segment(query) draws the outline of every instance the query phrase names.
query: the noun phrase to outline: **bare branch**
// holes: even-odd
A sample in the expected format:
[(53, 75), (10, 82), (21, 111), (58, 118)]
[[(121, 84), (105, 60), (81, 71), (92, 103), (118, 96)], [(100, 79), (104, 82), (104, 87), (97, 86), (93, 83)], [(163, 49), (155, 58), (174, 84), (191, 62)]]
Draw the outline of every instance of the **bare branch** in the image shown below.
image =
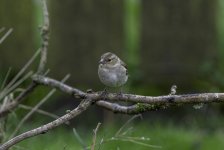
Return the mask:
[(171, 105), (178, 104), (190, 104), (205, 103), (220, 102), (224, 102), (224, 93), (206, 93), (192, 94), (174, 95), (154, 96), (146, 96), (131, 94), (123, 94), (119, 95), (116, 93), (108, 93), (106, 96), (101, 94), (101, 92), (86, 93), (80, 90), (67, 85), (53, 79), (46, 77), (45, 77), (38, 75), (33, 75), (33, 80), (37, 83), (51, 87), (61, 90), (61, 91), (74, 96), (76, 97), (83, 98), (87, 97), (95, 101), (98, 101), (104, 99), (112, 101), (118, 101), (131, 102), (149, 104), (153, 107), (155, 107), (151, 105), (162, 105), (169, 104), (167, 105), (173, 104)]
[(82, 100), (78, 107), (69, 112), (63, 116), (49, 123), (32, 130), (28, 131), (17, 136), (4, 143), (5, 144), (0, 145), (0, 150), (5, 150), (9, 148), (19, 142), (31, 137), (41, 134), (43, 134), (56, 127), (67, 122), (68, 121), (77, 116), (83, 112), (89, 107), (91, 106), (92, 102), (92, 100), (88, 99), (84, 99), (86, 100)]
[[(133, 127), (130, 127), (126, 129), (124, 128), (136, 118), (139, 117), (141, 117), (141, 114), (140, 114), (132, 116), (112, 137), (104, 139), (105, 138), (101, 138), (100, 142), (96, 144), (95, 145), (95, 146), (99, 146), (98, 149), (100, 149), (100, 146), (104, 143), (115, 141), (121, 141), (134, 143), (139, 145), (148, 147), (153, 148), (162, 148), (161, 146), (153, 145), (147, 143), (150, 139), (150, 138), (142, 136), (141, 137), (131, 136), (126, 135), (131, 132), (133, 132)], [(92, 144), (91, 146), (86, 147), (86, 149), (88, 149), (92, 148)]]
[(32, 80), (33, 78), (33, 81), (39, 84), (46, 85), (50, 87), (53, 87), (60, 90), (61, 91), (73, 96), (77, 97), (78, 98), (85, 98), (86, 94), (86, 93), (78, 89), (72, 87), (68, 85), (64, 84), (59, 81), (46, 77), (38, 75), (33, 75)]
[[(131, 94), (125, 94), (109, 93), (106, 95), (102, 95), (101, 92), (84, 92), (76, 88), (74, 88), (61, 82), (44, 76), (45, 66), (47, 62), (47, 52), (49, 36), (49, 20), (47, 7), (46, 0), (42, 0), (42, 7), (43, 11), (44, 21), (43, 25), (41, 29), (42, 44), (40, 49), (41, 53), (41, 56), (38, 69), (37, 74), (32, 77), (33, 81), (27, 88), (15, 98), (16, 99), (3, 107), (5, 108), (0, 110), (0, 118), (6, 115), (20, 104), (22, 100), (40, 84), (51, 87), (51, 88), (55, 88), (63, 92), (73, 96), (81, 101), (78, 107), (69, 112), (63, 116), (49, 123), (32, 130), (26, 132), (19, 135), (0, 145), (0, 150), (5, 150), (11, 147), (17, 143), (31, 137), (41, 134), (43, 134), (52, 129), (60, 125), (65, 123), (83, 112), (91, 106), (91, 104), (95, 104), (99, 106), (114, 112), (117, 113), (133, 114), (137, 114), (148, 111), (153, 110), (164, 109), (170, 106), (184, 104), (198, 104), (203, 103), (224, 102), (224, 93), (206, 93), (192, 94), (176, 95), (176, 89), (172, 90), (170, 95), (158, 96), (146, 96)], [(116, 103), (121, 101), (125, 102), (129, 102), (133, 105), (126, 106)], [(4, 37), (0, 39), (0, 45), (4, 38)], [(12, 31), (8, 31), (5, 35), (6, 36)], [(13, 83), (18, 80), (16, 78)], [(141, 143), (138, 142), (138, 144), (143, 144)], [(136, 142), (135, 140), (131, 142)]]
[(142, 118), (142, 115), (140, 114), (136, 115), (135, 115), (130, 118), (127, 122), (126, 121), (124, 125), (122, 125), (122, 126), (115, 134), (115, 136), (119, 136), (120, 134), (128, 124), (129, 124), (135, 119), (139, 117), (140, 118)]
[[(0, 37), (0, 44), (10, 35), (13, 30), (11, 27), (4, 35), (1, 39)], [(2, 28), (1, 32), (5, 29), (3, 28)]]
[(10, 67), (7, 72), (5, 76), (2, 84), (0, 89), (2, 92), (2, 90), (5, 86), (6, 83), (11, 72), (11, 67)]
[(86, 144), (85, 143), (78, 133), (75, 128), (73, 128), (73, 132), (78, 141), (81, 145), (83, 148), (83, 150), (88, 150), (86, 148)]
[(91, 150), (94, 150), (95, 148), (97, 135), (98, 130), (101, 124), (102, 123), (98, 123), (96, 127), (93, 131), (94, 135), (93, 136), (93, 141), (91, 146)]
[(47, 51), (49, 36), (49, 18), (48, 11), (47, 7), (46, 0), (42, 0), (42, 8), (44, 20), (44, 22), (41, 29), (42, 44), (41, 47), (41, 57), (37, 73), (39, 74), (43, 74), (45, 67), (45, 66), (47, 62)]
[[(37, 103), (30, 112), (26, 114), (24, 118), (20, 121), (16, 128), (13, 132), (11, 136), (10, 137), (10, 138), (14, 137), (19, 130), (22, 126), (26, 120), (28, 120), (33, 113), (36, 112), (37, 109), (48, 100), (50, 96), (52, 96), (55, 92), (57, 90), (53, 89), (41, 100), (40, 101), (39, 103), (38, 101), (38, 105)], [(68, 75), (63, 78), (61, 82), (63, 83), (68, 79), (70, 75)]]
[(12, 92), (16, 90), (16, 87), (17, 89), (19, 85), (20, 86), (23, 82), (29, 78), (30, 78), (33, 73), (31, 70), (30, 72), (29, 72), (25, 75), (19, 80), (10, 87), (8, 89), (4, 89), (3, 93), (2, 91), (3, 95), (0, 95), (3, 97), (0, 97), (1, 100), (3, 98)]
[[(54, 114), (41, 109), (37, 109), (36, 112), (43, 115), (56, 119), (60, 117)], [(27, 106), (28, 105), (19, 104), (19, 106), (17, 107), (27, 110), (33, 110), (33, 107)]]
[[(43, 25), (41, 30), (42, 44), (40, 49), (41, 53), (41, 56), (37, 73), (42, 75), (44, 72), (45, 67), (47, 60), (47, 49), (49, 37), (49, 19), (47, 7), (46, 0), (42, 0), (42, 7), (44, 19)], [(5, 116), (11, 111), (16, 108), (21, 101), (30, 93), (37, 87), (37, 84), (33, 82), (32, 82), (24, 92), (23, 92), (13, 101), (7, 105), (7, 106), (0, 110), (0, 118)], [(39, 49), (34, 56), (35, 59), (37, 53), (38, 55), (39, 53)], [(11, 28), (7, 33), (8, 34), (10, 34), (12, 30)], [(28, 63), (28, 64), (25, 65), (27, 68), (29, 65), (30, 60)], [(24, 72), (23, 71), (25, 67), (20, 71), (22, 72)], [(18, 73), (19, 75), (23, 73), (19, 73)], [(2, 37), (1, 41), (3, 39)], [(33, 58), (32, 56), (31, 60)]]
[[(0, 150), (3, 150), (10, 147), (15, 144), (25, 139), (39, 134), (44, 133), (49, 130), (55, 128), (55, 127), (64, 123), (86, 110), (90, 105), (94, 103), (98, 105), (114, 112), (120, 113), (133, 114), (137, 114), (151, 110), (164, 109), (171, 105), (188, 104), (206, 103), (219, 102), (224, 102), (224, 93), (207, 93), (193, 94), (177, 95), (155, 96), (146, 96), (130, 94), (125, 94), (119, 95), (116, 93), (108, 93), (106, 96), (101, 94), (101, 92), (97, 92), (87, 93), (75, 88), (74, 88), (56, 80), (46, 77), (38, 75), (34, 75), (33, 80), (35, 83), (44, 85), (61, 90), (61, 91), (80, 99), (84, 99), (77, 108), (65, 115), (52, 122), (38, 128), (24, 133), (12, 139), (0, 146)], [(116, 102), (121, 101), (136, 103), (129, 106), (123, 106), (119, 104), (110, 102), (107, 100)]]
[[(32, 82), (23, 92), (16, 97), (14, 101), (12, 101), (5, 106), (0, 110), (0, 118), (5, 116), (18, 106), (18, 105), (23, 99), (24, 98), (31, 92), (32, 92), (37, 85), (36, 83)], [(7, 91), (9, 91), (10, 88), (14, 87), (14, 86), (19, 84), (22, 80), (18, 80), (21, 76), (27, 69), (32, 63), (39, 54), (40, 52), (40, 50), (37, 50), (36, 52), (31, 58), (17, 74), (4, 88), (0, 93), (0, 100), (8, 94)]]
[(30, 59), (22, 68), (8, 84), (4, 88), (1, 92), (0, 95), (0, 100), (4, 97), (6, 96), (5, 91), (6, 91), (15, 84), (16, 84), (16, 81), (18, 81), (27, 69), (34, 61), (36, 59), (40, 52), (40, 50), (37, 50), (36, 52)]

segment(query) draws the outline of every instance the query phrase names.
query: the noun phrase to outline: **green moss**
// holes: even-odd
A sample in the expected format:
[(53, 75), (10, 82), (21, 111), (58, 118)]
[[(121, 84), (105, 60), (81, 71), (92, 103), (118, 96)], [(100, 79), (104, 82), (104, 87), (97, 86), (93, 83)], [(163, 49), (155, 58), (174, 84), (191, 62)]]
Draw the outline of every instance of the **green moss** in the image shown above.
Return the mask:
[(137, 110), (135, 111), (139, 112), (143, 112), (148, 110), (152, 110), (165, 109), (169, 106), (168, 105), (162, 104), (147, 104), (137, 103)]
[(152, 104), (147, 104), (137, 103), (137, 110), (138, 112), (142, 112), (148, 110), (152, 110), (153, 109), (154, 110), (155, 109), (155, 105), (154, 104), (150, 105)]

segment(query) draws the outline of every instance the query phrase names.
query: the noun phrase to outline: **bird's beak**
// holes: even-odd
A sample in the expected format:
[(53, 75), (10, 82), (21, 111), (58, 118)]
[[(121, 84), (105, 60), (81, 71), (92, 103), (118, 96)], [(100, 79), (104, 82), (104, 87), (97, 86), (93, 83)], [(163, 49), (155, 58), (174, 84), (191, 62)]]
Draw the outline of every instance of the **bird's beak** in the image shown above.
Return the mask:
[(104, 60), (102, 58), (99, 62), (99, 64), (104, 64)]

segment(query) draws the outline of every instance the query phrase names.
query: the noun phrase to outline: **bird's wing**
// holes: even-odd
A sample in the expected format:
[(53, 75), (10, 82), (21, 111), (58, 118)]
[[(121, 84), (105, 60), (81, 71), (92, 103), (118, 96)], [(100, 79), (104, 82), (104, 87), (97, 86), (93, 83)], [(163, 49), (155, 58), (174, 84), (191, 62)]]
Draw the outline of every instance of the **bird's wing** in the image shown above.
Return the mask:
[(120, 61), (122, 66), (124, 66), (127, 70), (127, 66), (121, 59)]
[(126, 71), (126, 75), (128, 75), (127, 65), (121, 60), (120, 59), (121, 63), (121, 64), (124, 68), (125, 66)]

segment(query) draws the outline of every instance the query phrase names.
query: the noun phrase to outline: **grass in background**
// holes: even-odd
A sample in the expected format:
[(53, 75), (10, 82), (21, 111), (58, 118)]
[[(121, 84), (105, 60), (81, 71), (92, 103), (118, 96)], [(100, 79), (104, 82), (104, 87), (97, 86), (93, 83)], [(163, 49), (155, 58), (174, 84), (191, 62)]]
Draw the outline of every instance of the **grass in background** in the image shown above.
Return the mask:
[[(224, 133), (222, 130), (218, 130), (212, 133), (208, 133), (204, 130), (188, 129), (181, 127), (176, 127), (172, 125), (150, 124), (145, 123), (143, 124), (134, 125), (134, 131), (129, 136), (147, 137), (151, 138), (147, 143), (151, 145), (155, 145), (162, 146), (162, 148), (151, 148), (129, 142), (125, 141), (112, 141), (102, 144), (100, 150), (127, 150), (147, 150), (151, 149), (178, 150), (209, 150), (213, 149), (218, 150), (224, 148), (223, 138), (224, 140)], [(66, 129), (61, 127), (42, 135), (38, 136), (24, 141), (17, 145), (17, 146), (25, 148), (29, 150), (75, 150), (83, 149), (74, 135), (72, 129)], [(99, 130), (97, 136), (97, 143), (99, 143), (102, 138), (106, 139), (111, 137), (115, 134), (119, 127), (104, 126), (102, 125)], [(92, 139), (92, 129), (77, 129), (80, 135), (83, 140), (87, 145), (91, 145)], [(16, 148), (13, 149), (18, 149), (18, 147)]]

